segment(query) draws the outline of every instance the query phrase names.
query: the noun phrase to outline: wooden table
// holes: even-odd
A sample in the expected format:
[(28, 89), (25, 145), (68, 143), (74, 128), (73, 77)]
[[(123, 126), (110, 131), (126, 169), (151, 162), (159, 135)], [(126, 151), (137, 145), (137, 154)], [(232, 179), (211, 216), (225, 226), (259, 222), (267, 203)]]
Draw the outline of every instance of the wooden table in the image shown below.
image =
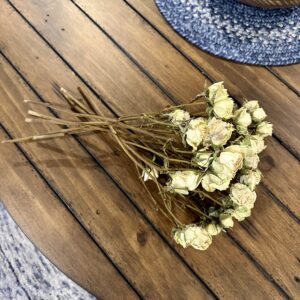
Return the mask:
[(192, 249), (183, 249), (174, 244), (170, 236), (171, 224), (154, 210), (135, 174), (135, 170), (115, 144), (107, 136), (102, 139), (91, 137), (73, 138), (40, 144), (4, 145), (0, 146), (0, 197), (18, 224), (39, 249), (66, 274), (101, 299), (125, 299), (138, 298), (161, 299), (279, 299), (300, 297), (299, 197), (300, 107), (299, 97), (300, 83), (300, 65), (271, 68), (238, 64), (214, 57), (187, 43), (169, 27), (159, 13), (153, 0), (133, 0), (67, 1), (57, 0), (45, 1), (0, 0), (0, 61), (1, 139), (32, 134), (53, 128), (47, 125), (23, 123), (27, 108), (22, 100), (26, 98), (39, 101), (61, 102), (53, 88), (56, 83), (74, 92), (79, 85), (97, 99), (107, 115), (120, 115), (130, 113), (158, 110), (170, 103), (179, 103), (188, 101), (201, 91), (205, 82), (224, 80), (232, 95), (240, 102), (244, 97), (260, 100), (275, 126), (274, 136), (270, 138), (260, 166), (266, 176), (258, 189), (258, 200), (251, 218), (216, 238), (208, 251), (198, 252)]

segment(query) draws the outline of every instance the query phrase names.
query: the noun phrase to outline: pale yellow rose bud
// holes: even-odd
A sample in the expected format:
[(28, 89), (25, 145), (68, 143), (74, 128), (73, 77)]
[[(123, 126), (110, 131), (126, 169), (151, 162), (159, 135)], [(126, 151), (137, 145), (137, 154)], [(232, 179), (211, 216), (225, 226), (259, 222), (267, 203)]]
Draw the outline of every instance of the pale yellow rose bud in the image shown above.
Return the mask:
[(238, 153), (242, 155), (244, 158), (248, 152), (248, 147), (245, 145), (232, 145), (227, 147), (223, 150), (226, 152), (229, 152)]
[(222, 82), (218, 82), (213, 84), (208, 87), (208, 97), (211, 103), (212, 105), (216, 99), (223, 99), (228, 97), (229, 96), (227, 91), (228, 90), (224, 88), (223, 81)]
[(227, 91), (228, 90), (224, 88), (223, 83), (223, 82), (219, 82), (212, 85), (208, 88), (208, 93), (209, 101), (213, 108), (214, 115), (219, 118), (228, 119), (232, 117), (234, 102), (229, 96)]
[(185, 248), (189, 246), (191, 246), (196, 249), (199, 250), (205, 250), (209, 247), (212, 242), (212, 238), (211, 236), (207, 231), (207, 230), (202, 227), (195, 224), (190, 224), (181, 229), (180, 228), (174, 229), (173, 230), (173, 237), (176, 242)]
[(231, 169), (233, 176), (231, 177), (234, 177), (237, 171), (242, 168), (243, 164), (243, 154), (235, 152), (228, 151), (228, 147), (223, 151), (221, 153), (219, 159), (220, 163), (224, 164), (225, 165), (230, 169)]
[(259, 160), (259, 156), (257, 155), (249, 155), (251, 156), (247, 156), (244, 158), (243, 165), (245, 168), (256, 169), (258, 166)]
[(243, 221), (243, 220), (251, 215), (251, 208), (244, 206), (240, 206), (236, 207), (236, 208), (232, 214), (232, 216), (238, 220), (239, 221)]
[(211, 223), (209, 224), (208, 224), (205, 228), (208, 233), (212, 236), (218, 235), (222, 230), (222, 228), (219, 224)]
[(179, 109), (177, 109), (172, 112), (168, 114), (169, 117), (171, 121), (174, 125), (178, 125), (178, 126), (187, 121), (190, 119), (190, 114), (186, 111)]
[(192, 120), (191, 120), (188, 125), (187, 132), (186, 130), (185, 136), (187, 144), (191, 146), (193, 149), (193, 151), (196, 151), (198, 146), (199, 146), (204, 139), (206, 139), (208, 132), (207, 122), (206, 119), (202, 118), (197, 118)]
[(247, 109), (248, 112), (252, 113), (254, 110), (259, 108), (259, 104), (257, 100), (252, 100), (250, 101), (249, 101), (243, 104), (243, 107)]
[(252, 191), (255, 189), (256, 185), (258, 185), (261, 179), (261, 172), (258, 170), (243, 170), (242, 173), (243, 175), (240, 177), (239, 182), (249, 187)]
[(186, 195), (191, 191), (195, 190), (198, 186), (200, 183), (201, 177), (200, 172), (194, 171), (177, 171), (173, 173), (170, 173), (171, 180), (168, 184), (168, 189), (172, 191), (177, 193)]
[(180, 229), (174, 228), (173, 231), (173, 238), (177, 244), (181, 245), (184, 248), (188, 247), (187, 246), (186, 240), (185, 238), (184, 231)]
[(259, 108), (255, 109), (252, 113), (252, 120), (255, 122), (260, 122), (264, 120), (267, 116), (263, 108)]
[(248, 146), (252, 152), (253, 155), (262, 152), (266, 147), (264, 143), (264, 141), (262, 137), (258, 135), (251, 135), (246, 137), (242, 140), (241, 145), (243, 145)]
[(215, 175), (224, 181), (230, 181), (234, 176), (234, 171), (227, 165), (220, 162), (220, 158), (218, 158), (213, 161), (210, 169), (214, 175)]
[(265, 121), (260, 123), (259, 123), (257, 127), (256, 128), (256, 134), (257, 134), (263, 137), (270, 136), (272, 135), (273, 129), (273, 125), (270, 123)]
[(231, 214), (225, 213), (221, 213), (219, 217), (220, 222), (223, 227), (225, 228), (229, 228), (233, 227), (234, 224)]
[(231, 98), (228, 98), (220, 100), (215, 100), (213, 107), (214, 114), (216, 117), (226, 119), (226, 120), (231, 118), (233, 114), (232, 115), (233, 110), (234, 102)]
[(143, 170), (142, 177), (143, 175), (143, 180), (146, 181), (150, 179), (150, 180), (154, 180), (154, 178), (158, 178), (159, 176), (159, 175), (158, 171), (154, 168), (150, 169), (149, 167), (147, 170)]
[(213, 118), (208, 122), (208, 141), (215, 146), (220, 146), (225, 145), (230, 138), (234, 129), (232, 125), (232, 124), (223, 121), (219, 119)]
[(205, 190), (209, 192), (214, 192), (216, 189), (221, 191), (225, 190), (229, 187), (230, 181), (230, 179), (224, 180), (213, 174), (209, 172), (208, 173), (204, 175), (201, 181), (202, 186), (204, 189)]
[(248, 113), (246, 108), (242, 107), (243, 108), (238, 109), (235, 113), (233, 118), (234, 122), (238, 128), (243, 129), (247, 129), (250, 124), (252, 123), (252, 119), (250, 113)]
[(254, 203), (256, 200), (256, 193), (252, 191), (246, 185), (239, 183), (235, 183), (237, 184), (233, 184), (230, 189), (230, 199), (238, 206), (244, 206), (249, 208), (253, 208), (254, 204)]
[(212, 156), (212, 152), (197, 152), (194, 157), (192, 161), (199, 166), (205, 168), (207, 168), (210, 162)]

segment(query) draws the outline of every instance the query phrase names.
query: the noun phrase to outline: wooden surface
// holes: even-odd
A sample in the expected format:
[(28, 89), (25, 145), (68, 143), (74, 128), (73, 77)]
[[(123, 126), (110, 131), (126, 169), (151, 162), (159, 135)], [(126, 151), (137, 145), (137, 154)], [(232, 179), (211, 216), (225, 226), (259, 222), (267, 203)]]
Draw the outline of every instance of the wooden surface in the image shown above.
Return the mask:
[(87, 93), (96, 98), (107, 115), (114, 115), (157, 110), (169, 104), (190, 101), (202, 88), (205, 81), (223, 80), (237, 101), (247, 98), (260, 100), (275, 126), (274, 137), (270, 138), (260, 166), (264, 173), (264, 179), (258, 190), (258, 201), (250, 219), (240, 224), (236, 224), (234, 229), (217, 237), (207, 252), (179, 248), (170, 238), (171, 224), (165, 218), (154, 211), (128, 160), (108, 136), (73, 138), (45, 143), (0, 146), (0, 199), (24, 231), (49, 259), (74, 280), (101, 299), (126, 299), (137, 298), (160, 299), (296, 299), (300, 297), (299, 189), (300, 117), (300, 65), (271, 68), (238, 64), (217, 58), (196, 48), (177, 35), (166, 23), (157, 10), (153, 0), (107, 0), (45, 1), (0, 0), (0, 138), (14, 137), (49, 130), (56, 126), (24, 123), (26, 108), (22, 100), (26, 98), (39, 101), (62, 102), (53, 89), (55, 83), (73, 91), (80, 85)]

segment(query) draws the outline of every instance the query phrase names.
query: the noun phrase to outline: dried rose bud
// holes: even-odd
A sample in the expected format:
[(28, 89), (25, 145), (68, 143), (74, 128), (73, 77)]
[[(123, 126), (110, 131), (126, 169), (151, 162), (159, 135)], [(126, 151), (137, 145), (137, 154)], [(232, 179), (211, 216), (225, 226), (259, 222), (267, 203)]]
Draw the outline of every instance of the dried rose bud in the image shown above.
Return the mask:
[(210, 172), (208, 172), (208, 173), (204, 175), (201, 181), (201, 182), (203, 189), (209, 192), (214, 192), (216, 189), (221, 191), (226, 190), (229, 186), (230, 182), (230, 178), (229, 178), (226, 180), (222, 179), (215, 175)]
[(264, 120), (267, 116), (263, 108), (258, 108), (254, 110), (251, 115), (252, 115), (252, 120), (255, 122), (260, 122)]
[(220, 146), (225, 145), (230, 138), (234, 129), (232, 125), (232, 124), (223, 121), (215, 118), (212, 118), (208, 123), (208, 140), (212, 145), (216, 146)]
[(219, 82), (210, 86), (208, 89), (209, 94), (208, 95), (209, 101), (213, 108), (214, 115), (219, 118), (228, 119), (232, 117), (234, 102), (229, 96), (227, 91), (228, 90), (224, 88), (223, 83), (223, 82)]
[(234, 177), (237, 171), (242, 168), (243, 164), (243, 154), (234, 152), (228, 151), (228, 148), (221, 152), (219, 159), (220, 163), (224, 164), (225, 165), (232, 170), (233, 176)]
[(240, 183), (244, 184), (249, 187), (252, 191), (254, 190), (256, 185), (258, 185), (261, 179), (261, 172), (258, 170), (243, 170), (242, 173), (243, 175), (239, 178)]
[(253, 208), (254, 204), (254, 203), (256, 200), (256, 193), (252, 191), (246, 185), (239, 183), (235, 183), (237, 184), (233, 184), (230, 189), (230, 199), (238, 206), (245, 206), (249, 208)]
[(264, 143), (263, 137), (262, 137), (258, 135), (249, 135), (242, 140), (241, 145), (248, 146), (252, 153), (253, 154), (257, 154), (263, 151), (266, 147)]
[(171, 121), (174, 125), (178, 125), (178, 126), (187, 121), (190, 119), (190, 114), (186, 111), (179, 109), (177, 109), (172, 112), (168, 114), (169, 117)]
[(210, 169), (212, 173), (224, 181), (229, 181), (234, 177), (234, 173), (232, 169), (227, 165), (220, 162), (220, 158), (218, 158), (213, 161), (213, 162)]
[(177, 171), (173, 173), (170, 173), (171, 180), (168, 185), (169, 189), (177, 193), (186, 195), (191, 191), (195, 190), (198, 186), (200, 183), (201, 177), (200, 172), (194, 171)]
[(252, 101), (247, 101), (247, 102), (243, 104), (243, 107), (247, 109), (247, 111), (251, 113), (255, 110), (259, 108), (259, 104), (257, 100), (250, 100)]
[(212, 238), (210, 234), (202, 227), (195, 224), (189, 224), (191, 225), (186, 225), (183, 229), (177, 228), (179, 229), (173, 229), (173, 237), (176, 242), (185, 248), (189, 246), (191, 246), (196, 249), (199, 250), (205, 250), (209, 247), (212, 242)]
[(254, 169), (256, 169), (258, 166), (259, 160), (259, 156), (257, 155), (249, 155), (244, 158), (243, 165), (245, 168)]
[(210, 161), (212, 156), (212, 152), (197, 152), (194, 157), (192, 161), (199, 166), (204, 168), (208, 167)]
[(208, 224), (205, 228), (208, 233), (212, 236), (218, 235), (221, 232), (222, 228), (219, 224), (211, 223), (209, 224)]
[(247, 127), (252, 123), (252, 119), (250, 113), (248, 113), (246, 108), (242, 107), (236, 111), (234, 115), (233, 120), (237, 128), (237, 131), (241, 134), (247, 134), (248, 132)]
[(247, 154), (249, 149), (248, 148), (246, 145), (232, 145), (227, 147), (223, 150), (227, 152), (238, 153), (242, 155), (244, 158)]
[(225, 228), (229, 228), (233, 227), (234, 224), (231, 214), (227, 213), (221, 213), (219, 217), (220, 222), (223, 227)]
[(271, 136), (273, 131), (273, 125), (270, 123), (265, 121), (260, 123), (259, 123), (257, 127), (256, 128), (256, 134), (263, 136), (261, 137)]
[(236, 208), (232, 214), (233, 217), (239, 221), (243, 221), (243, 220), (251, 215), (251, 208), (244, 206), (240, 206), (236, 207)]
[(185, 134), (187, 144), (191, 146), (193, 148), (193, 152), (197, 150), (197, 148), (206, 137), (208, 132), (207, 125), (207, 120), (203, 118), (198, 118), (194, 119), (189, 122), (187, 130)]

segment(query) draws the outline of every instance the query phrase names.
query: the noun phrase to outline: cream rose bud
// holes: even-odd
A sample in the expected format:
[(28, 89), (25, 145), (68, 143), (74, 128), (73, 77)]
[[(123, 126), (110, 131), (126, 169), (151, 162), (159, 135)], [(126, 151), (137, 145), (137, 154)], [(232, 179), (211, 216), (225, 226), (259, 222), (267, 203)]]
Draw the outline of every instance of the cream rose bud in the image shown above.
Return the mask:
[(219, 224), (211, 223), (209, 224), (208, 224), (205, 228), (208, 233), (212, 236), (218, 235), (222, 230), (222, 228)]
[(238, 206), (234, 211), (232, 214), (233, 217), (239, 221), (243, 221), (243, 220), (251, 215), (251, 208), (244, 206)]
[(198, 186), (200, 183), (201, 177), (200, 172), (194, 171), (177, 171), (174, 173), (169, 174), (171, 178), (171, 182), (168, 184), (172, 191), (176, 192), (177, 193), (186, 195), (191, 191), (195, 190)]
[(228, 96), (228, 98), (217, 100), (214, 101), (213, 109), (214, 113), (215, 116), (219, 118), (226, 119), (226, 120), (231, 118), (233, 115), (233, 111), (234, 101), (230, 98)]
[(266, 147), (264, 141), (262, 137), (258, 135), (249, 135), (242, 140), (241, 144), (249, 147), (252, 152), (252, 154), (257, 154), (263, 151)]
[(192, 120), (191, 120), (188, 125), (187, 132), (186, 130), (185, 136), (187, 144), (191, 146), (193, 148), (193, 152), (197, 150), (197, 148), (206, 137), (208, 132), (207, 122), (206, 119), (202, 118), (197, 118)]
[(242, 175), (239, 180), (240, 182), (241, 183), (249, 187), (252, 192), (255, 188), (257, 184), (258, 185), (261, 179), (261, 172), (258, 170), (247, 170), (247, 169), (242, 171)]
[(226, 190), (229, 186), (230, 182), (230, 178), (226, 180), (224, 180), (215, 175), (211, 173), (206, 173), (208, 174), (204, 175), (201, 181), (201, 186), (202, 184), (203, 189), (209, 192), (214, 192), (216, 189), (221, 191)]
[(180, 125), (184, 122), (188, 121), (190, 118), (190, 114), (186, 111), (179, 109), (177, 109), (172, 112), (168, 114), (169, 117), (171, 121), (174, 125)]
[(259, 123), (257, 127), (256, 128), (256, 134), (257, 134), (263, 137), (270, 136), (272, 135), (273, 129), (273, 125), (270, 123), (265, 121), (260, 123)]
[(233, 176), (234, 177), (237, 171), (242, 168), (243, 164), (243, 154), (239, 153), (233, 152), (228, 151), (228, 147), (227, 150), (222, 151), (219, 158), (220, 163), (224, 164), (225, 165), (232, 170)]
[(213, 174), (214, 174), (218, 177), (224, 181), (225, 179), (225, 181), (229, 180), (230, 181), (233, 177), (233, 170), (231, 169), (226, 165), (221, 163), (219, 158), (218, 158), (214, 160), (211, 166), (211, 170)]
[(146, 181), (150, 179), (151, 180), (155, 179), (153, 178), (158, 178), (159, 176), (159, 175), (158, 171), (154, 168), (151, 169), (149, 168), (145, 170), (143, 170), (142, 177), (143, 175), (143, 180)]
[(247, 102), (243, 104), (243, 107), (247, 109), (247, 111), (251, 113), (255, 110), (259, 108), (259, 104), (257, 100), (250, 100), (252, 101), (247, 101)]
[(254, 169), (256, 169), (258, 166), (259, 160), (259, 156), (257, 155), (249, 155), (244, 158), (243, 165), (245, 168)]
[(226, 119), (228, 119), (232, 117), (234, 102), (229, 96), (227, 91), (228, 90), (224, 88), (223, 83), (223, 82), (219, 82), (212, 85), (208, 88), (209, 96), (208, 94), (209, 100), (209, 101), (213, 107), (213, 111), (216, 117)]
[(236, 111), (233, 118), (234, 122), (237, 126), (242, 128), (246, 128), (252, 123), (252, 119), (250, 113), (248, 113), (246, 108), (242, 107)]
[(208, 87), (208, 97), (211, 104), (214, 104), (214, 101), (219, 99), (223, 99), (229, 97), (227, 90), (227, 89), (224, 88), (223, 81), (222, 82), (218, 82), (213, 84)]
[(184, 249), (185, 248), (187, 247), (187, 243), (185, 237), (184, 231), (183, 230), (178, 228), (174, 228), (173, 231), (173, 238), (177, 244), (181, 245)]
[(212, 242), (212, 238), (211, 236), (207, 231), (207, 230), (202, 227), (195, 224), (190, 224), (192, 225), (187, 225), (182, 229), (174, 229), (173, 232), (173, 237), (176, 242), (185, 248), (189, 246), (191, 246), (196, 249), (199, 250), (205, 250), (209, 247)]
[(259, 108), (255, 109), (252, 113), (252, 120), (255, 122), (260, 122), (264, 120), (267, 116), (263, 108)]
[(238, 206), (244, 206), (249, 208), (253, 208), (254, 204), (254, 203), (256, 200), (256, 193), (250, 190), (246, 185), (240, 183), (236, 183), (232, 185), (230, 189), (230, 199)]
[(197, 152), (192, 160), (193, 162), (194, 163), (201, 167), (206, 168), (209, 166), (209, 162), (210, 162), (212, 156), (212, 152)]
[(229, 228), (233, 227), (234, 223), (232, 217), (232, 215), (227, 213), (221, 213), (219, 217), (220, 222), (223, 227), (225, 228)]
[(208, 122), (208, 140), (215, 146), (220, 146), (225, 145), (230, 138), (234, 129), (232, 125), (232, 124), (223, 121), (219, 119), (213, 118)]
[(227, 147), (223, 150), (226, 152), (238, 153), (242, 155), (244, 157), (245, 157), (248, 151), (248, 147), (245, 145), (232, 145)]

